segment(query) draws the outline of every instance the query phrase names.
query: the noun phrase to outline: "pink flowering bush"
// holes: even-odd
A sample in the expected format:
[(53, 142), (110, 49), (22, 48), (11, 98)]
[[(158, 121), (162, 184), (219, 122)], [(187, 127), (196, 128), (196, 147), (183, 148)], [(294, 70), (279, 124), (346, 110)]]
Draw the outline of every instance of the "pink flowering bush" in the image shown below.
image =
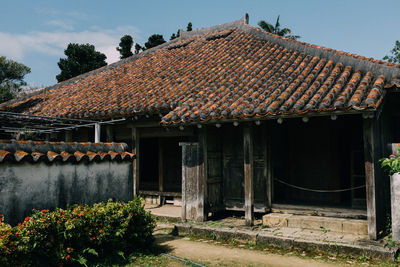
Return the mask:
[(99, 203), (92, 206), (82, 205), (75, 205), (65, 209), (34, 211), (32, 215), (14, 227), (4, 223), (4, 218), (0, 215), (0, 266), (62, 266), (85, 265), (98, 262), (112, 254), (118, 254), (121, 258), (136, 250), (145, 250), (151, 246), (153, 242), (152, 234), (155, 224), (149, 212), (145, 211), (140, 199), (136, 198), (135, 200), (125, 203), (109, 201), (105, 203)]

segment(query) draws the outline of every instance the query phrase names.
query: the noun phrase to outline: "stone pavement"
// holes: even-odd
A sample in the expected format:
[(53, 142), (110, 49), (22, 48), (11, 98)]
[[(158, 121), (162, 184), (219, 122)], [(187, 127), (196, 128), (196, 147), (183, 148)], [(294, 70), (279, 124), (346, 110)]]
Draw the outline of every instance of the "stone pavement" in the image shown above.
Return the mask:
[[(333, 223), (336, 218), (331, 218), (331, 223), (327, 217), (309, 216), (300, 216), (295, 218), (299, 224), (298, 225), (306, 228), (295, 227), (294, 223), (288, 227), (284, 225), (278, 225), (274, 227), (263, 225), (262, 219), (256, 219), (252, 228), (245, 225), (245, 221), (243, 217), (229, 217), (203, 222), (196, 222), (176, 223), (175, 228), (178, 234), (183, 235), (191, 234), (207, 238), (211, 237), (223, 240), (228, 240), (232, 239), (261, 244), (268, 244), (279, 247), (286, 248), (298, 248), (306, 250), (317, 250), (337, 254), (357, 256), (364, 256), (386, 260), (393, 261), (397, 254), (397, 247), (389, 248), (384, 240), (373, 241), (368, 239), (366, 232), (362, 223), (353, 231), (339, 231), (339, 228)], [(181, 207), (172, 205), (156, 206), (146, 205), (145, 209), (151, 211), (154, 216), (163, 219), (175, 222), (180, 222), (180, 218)], [(344, 221), (348, 221), (347, 219), (338, 219), (342, 226)], [(320, 222), (324, 222), (323, 227), (319, 227)], [(317, 228), (315, 229), (306, 229), (308, 228)]]

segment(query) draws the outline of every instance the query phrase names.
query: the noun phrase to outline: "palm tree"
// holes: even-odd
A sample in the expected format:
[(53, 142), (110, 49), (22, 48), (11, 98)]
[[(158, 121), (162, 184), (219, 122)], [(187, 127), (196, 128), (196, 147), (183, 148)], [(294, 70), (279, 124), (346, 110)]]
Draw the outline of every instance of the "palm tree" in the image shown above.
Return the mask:
[(301, 37), (297, 35), (293, 35), (292, 36), (291, 31), (289, 28), (285, 28), (281, 29), (280, 26), (279, 20), (280, 16), (278, 15), (275, 25), (275, 26), (263, 20), (258, 22), (258, 25), (264, 30), (270, 33), (285, 37), (291, 39), (296, 40)]

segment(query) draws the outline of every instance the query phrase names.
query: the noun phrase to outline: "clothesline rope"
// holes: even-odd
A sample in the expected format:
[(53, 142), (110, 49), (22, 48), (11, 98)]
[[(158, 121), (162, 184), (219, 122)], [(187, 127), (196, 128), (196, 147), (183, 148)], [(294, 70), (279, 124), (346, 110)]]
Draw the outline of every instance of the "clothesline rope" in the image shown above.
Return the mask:
[(313, 192), (324, 193), (336, 193), (350, 191), (359, 189), (367, 187), (365, 186), (367, 185), (363, 185), (349, 188), (343, 189), (329, 190), (325, 190), (311, 189), (298, 186), (290, 184), (279, 179), (275, 178), (273, 179), (287, 186), (300, 190)]

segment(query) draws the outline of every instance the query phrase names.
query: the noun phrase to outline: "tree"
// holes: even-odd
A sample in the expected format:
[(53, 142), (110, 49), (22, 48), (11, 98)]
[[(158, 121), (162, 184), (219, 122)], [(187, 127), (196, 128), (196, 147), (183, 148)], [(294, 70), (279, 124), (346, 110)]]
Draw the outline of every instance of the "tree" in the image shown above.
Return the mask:
[(301, 38), (300, 36), (291, 34), (291, 30), (289, 28), (285, 28), (281, 29), (280, 26), (279, 20), (280, 16), (278, 15), (275, 25), (275, 26), (263, 20), (258, 22), (258, 25), (264, 30), (270, 33), (277, 34), (275, 35), (286, 37), (290, 39), (297, 40), (295, 39)]
[(63, 53), (68, 57), (66, 58), (60, 58), (58, 65), (62, 72), (55, 77), (60, 82), (90, 71), (107, 65), (106, 60), (105, 62), (106, 57), (103, 53), (96, 51), (94, 45), (84, 44), (70, 43)]
[(400, 41), (396, 40), (394, 48), (390, 51), (391, 55), (386, 55), (383, 59), (388, 61), (392, 63), (400, 63)]
[(187, 31), (192, 31), (192, 24), (190, 21), (187, 26)]
[[(180, 37), (179, 30), (178, 30), (176, 34), (174, 33), (171, 35), (170, 40), (172, 40), (176, 38)], [(187, 26), (187, 31), (192, 31), (192, 24), (190, 21)]]
[(8, 59), (4, 56), (0, 56), (0, 102), (4, 102), (11, 99), (15, 97), (18, 92), (20, 91), (22, 86), (26, 85), (26, 83), (23, 79), (25, 75), (31, 72), (30, 68), (22, 64), (12, 60)]
[(141, 52), (139, 51), (143, 51), (146, 49), (139, 44), (137, 42), (135, 45), (135, 49), (134, 53), (137, 54)]
[(179, 37), (179, 29), (176, 34), (174, 33), (171, 35), (170, 40), (172, 40)]
[(165, 41), (162, 35), (158, 34), (154, 34), (149, 37), (147, 42), (145, 44), (146, 49), (150, 49), (151, 48), (159, 45), (163, 43), (165, 43)]
[(121, 56), (120, 55), (120, 59), (123, 59), (132, 56), (133, 54), (131, 50), (133, 45), (133, 40), (132, 36), (128, 35), (124, 35), (120, 40), (119, 47), (116, 48), (119, 52)]

